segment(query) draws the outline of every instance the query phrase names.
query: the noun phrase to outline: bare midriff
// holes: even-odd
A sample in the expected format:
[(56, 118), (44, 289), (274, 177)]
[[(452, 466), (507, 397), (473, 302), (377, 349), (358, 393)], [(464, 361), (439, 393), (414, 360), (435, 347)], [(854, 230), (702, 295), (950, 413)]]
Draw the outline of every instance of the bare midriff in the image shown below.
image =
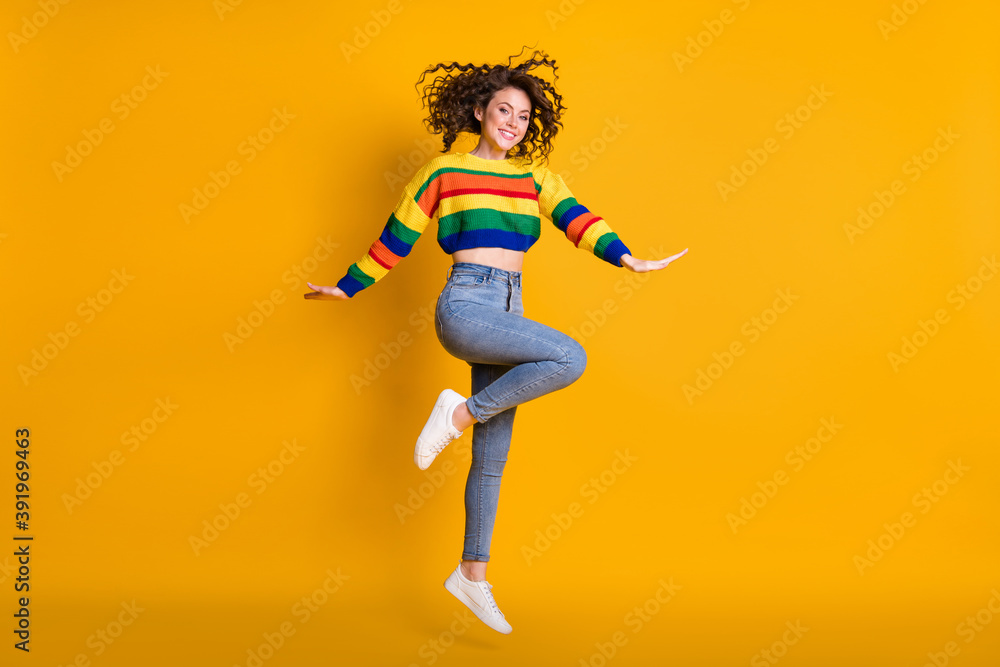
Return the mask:
[(524, 252), (496, 247), (479, 247), (459, 250), (452, 253), (453, 262), (470, 262), (494, 267), (509, 271), (522, 271)]

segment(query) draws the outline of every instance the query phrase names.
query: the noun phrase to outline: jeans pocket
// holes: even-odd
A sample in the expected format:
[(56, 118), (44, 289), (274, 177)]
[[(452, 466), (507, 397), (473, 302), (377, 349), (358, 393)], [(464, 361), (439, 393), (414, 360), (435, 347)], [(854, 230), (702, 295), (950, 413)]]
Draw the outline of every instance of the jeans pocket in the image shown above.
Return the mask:
[(451, 284), (453, 288), (473, 288), (484, 284), (486, 276), (477, 274), (457, 273), (452, 275)]

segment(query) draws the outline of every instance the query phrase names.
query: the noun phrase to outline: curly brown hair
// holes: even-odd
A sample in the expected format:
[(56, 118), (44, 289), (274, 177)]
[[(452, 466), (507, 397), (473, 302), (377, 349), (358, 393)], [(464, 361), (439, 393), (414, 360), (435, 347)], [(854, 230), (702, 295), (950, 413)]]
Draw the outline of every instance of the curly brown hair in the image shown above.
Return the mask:
[(422, 102), (430, 111), (423, 123), (434, 134), (443, 133), (443, 153), (447, 153), (461, 131), (482, 134), (481, 122), (474, 115), (475, 106), (485, 110), (496, 92), (509, 87), (519, 88), (528, 96), (531, 104), (529, 124), (522, 141), (512, 148), (507, 158), (531, 160), (535, 151), (547, 163), (549, 154), (553, 149), (551, 141), (563, 125), (559, 119), (566, 107), (562, 103), (562, 97), (548, 81), (528, 73), (538, 66), (551, 66), (554, 80), (558, 80), (556, 61), (537, 49), (530, 59), (516, 66), (510, 66), (514, 57), (509, 57), (506, 65), (440, 63), (423, 71), (415, 87), (425, 80), (426, 76), (440, 70), (445, 70), (424, 87)]

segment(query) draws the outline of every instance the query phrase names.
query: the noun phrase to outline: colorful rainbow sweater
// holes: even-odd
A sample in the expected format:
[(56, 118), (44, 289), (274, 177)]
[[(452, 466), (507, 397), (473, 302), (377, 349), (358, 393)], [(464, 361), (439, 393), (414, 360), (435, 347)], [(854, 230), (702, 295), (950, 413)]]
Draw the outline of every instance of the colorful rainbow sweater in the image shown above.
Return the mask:
[(631, 252), (604, 220), (577, 202), (560, 175), (539, 164), (511, 159), (497, 160), (481, 158), (467, 153), (453, 153), (435, 157), (419, 169), (405, 188), (379, 236), (361, 258), (350, 266), (336, 285), (350, 297), (381, 279), (408, 253), (433, 217), (438, 219), (437, 242), (448, 255), (463, 248), (496, 247), (526, 251), (539, 239), (541, 227), (539, 214), (545, 214), (573, 245), (615, 266), (621, 266), (620, 257)]

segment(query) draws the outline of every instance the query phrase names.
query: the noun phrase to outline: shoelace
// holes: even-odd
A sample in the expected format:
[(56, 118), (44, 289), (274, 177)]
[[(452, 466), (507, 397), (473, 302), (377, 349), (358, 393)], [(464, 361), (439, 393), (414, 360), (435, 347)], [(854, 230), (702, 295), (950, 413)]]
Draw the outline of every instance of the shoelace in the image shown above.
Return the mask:
[(486, 586), (486, 590), (484, 590), (484, 594), (490, 605), (493, 610), (499, 616), (503, 617), (503, 615), (500, 611), (491, 593), (493, 585), (483, 580), (483, 582)]
[(440, 453), (446, 445), (450, 443), (454, 438), (453, 433), (449, 432), (444, 435), (436, 442), (430, 447), (430, 452), (436, 455)]

